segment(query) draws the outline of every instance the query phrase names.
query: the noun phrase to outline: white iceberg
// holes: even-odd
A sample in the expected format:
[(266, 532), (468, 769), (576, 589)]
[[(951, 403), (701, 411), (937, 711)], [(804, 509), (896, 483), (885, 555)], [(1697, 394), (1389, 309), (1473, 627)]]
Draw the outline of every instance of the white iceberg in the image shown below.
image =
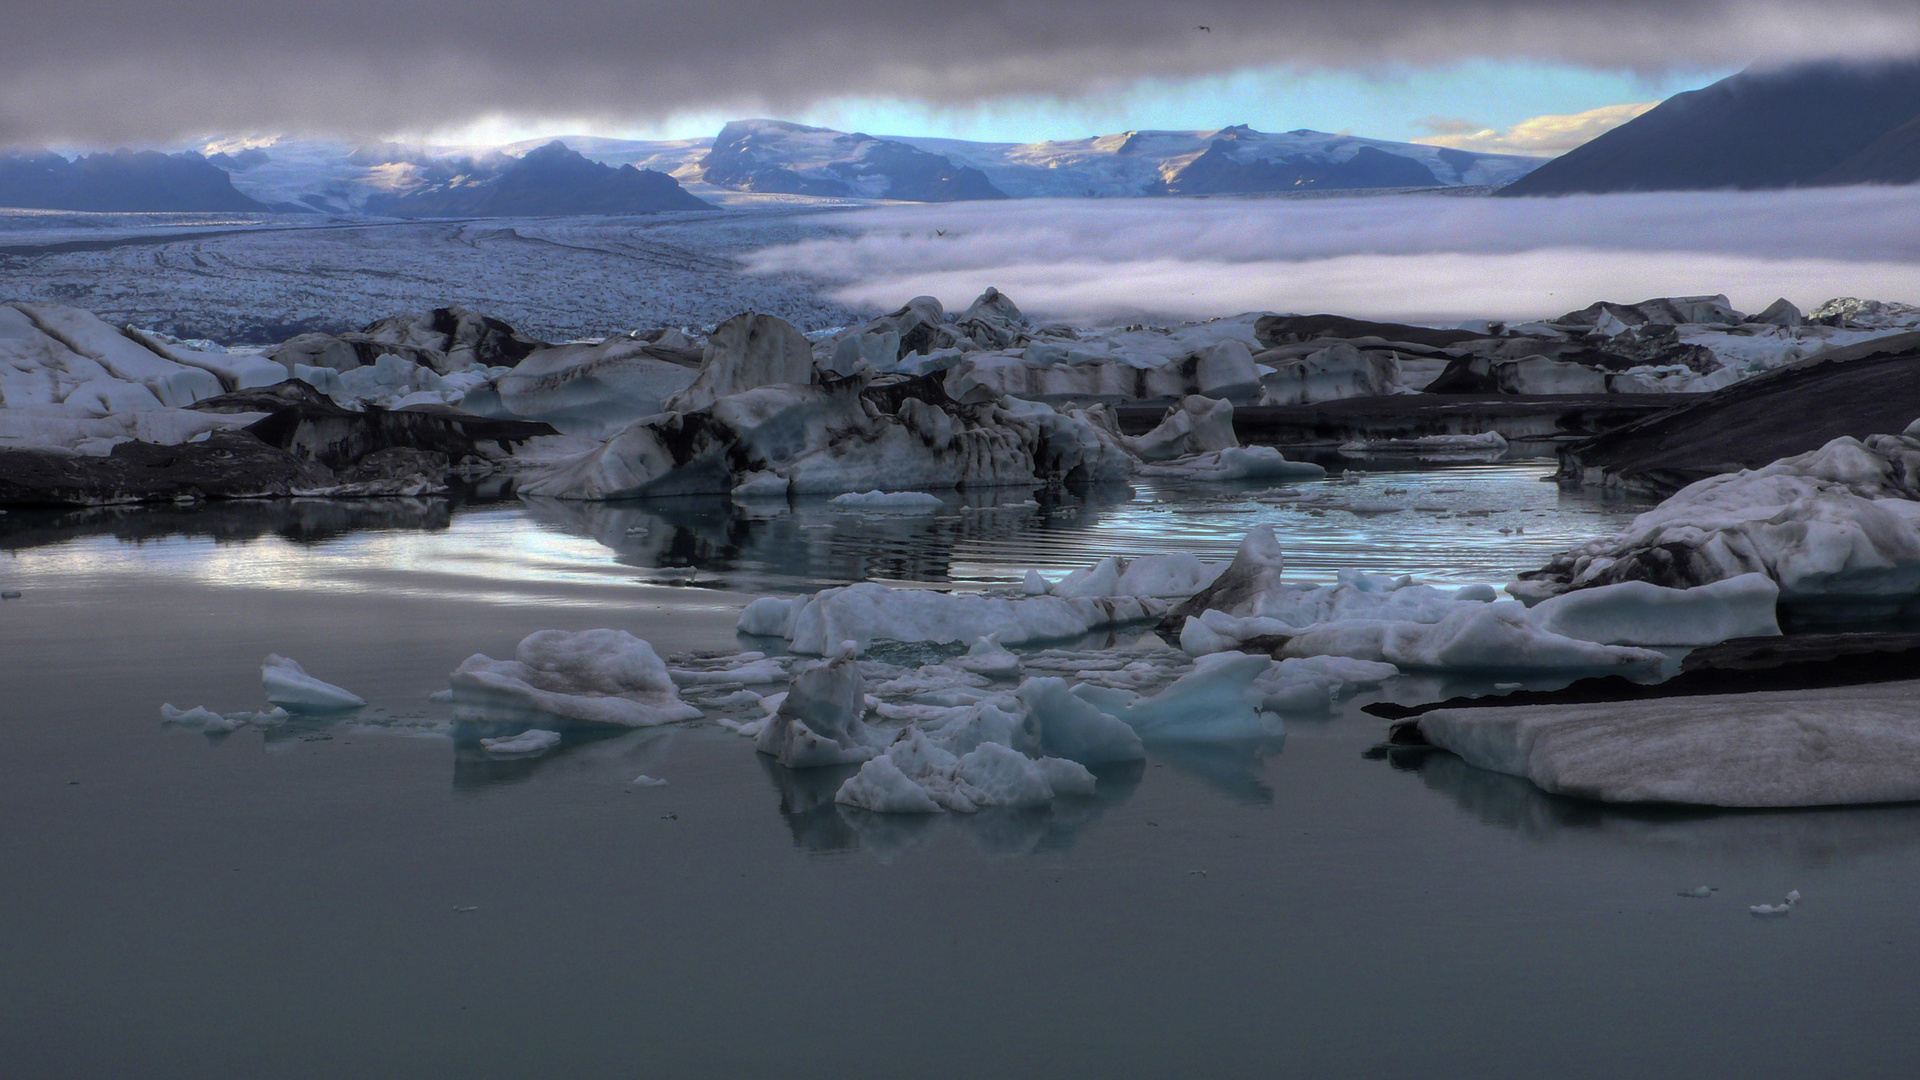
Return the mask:
[(533, 633), (520, 642), (514, 660), (495, 660), (479, 653), (463, 662), (449, 678), (457, 720), (505, 722), (540, 716), (586, 724), (635, 727), (656, 725), (700, 718), (700, 710), (682, 701), (669, 671), (648, 643), (620, 630), (601, 629), (578, 632), (550, 630)]
[(360, 696), (307, 674), (296, 661), (270, 653), (262, 662), (262, 681), (266, 700), (291, 712), (318, 712), (341, 711), (363, 707), (368, 703)]
[(1150, 598), (1034, 596), (1016, 599), (893, 588), (871, 582), (825, 590), (811, 597), (758, 599), (742, 614), (740, 632), (787, 636), (795, 653), (824, 655), (851, 641), (861, 653), (875, 640), (936, 643), (972, 642), (993, 633), (1004, 646), (1076, 638), (1096, 629), (1162, 618), (1167, 604)]
[(755, 747), (790, 768), (805, 768), (861, 762), (873, 757), (885, 744), (885, 738), (865, 723), (866, 699), (863, 680), (851, 650), (842, 649), (831, 659), (800, 672), (757, 737)]

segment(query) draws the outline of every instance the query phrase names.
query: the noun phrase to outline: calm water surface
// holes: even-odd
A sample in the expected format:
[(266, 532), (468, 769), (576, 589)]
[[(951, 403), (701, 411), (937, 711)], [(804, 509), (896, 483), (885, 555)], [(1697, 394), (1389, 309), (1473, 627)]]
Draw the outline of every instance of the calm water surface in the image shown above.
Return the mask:
[[(824, 504), (743, 510), (714, 502), (639, 505), (324, 503), (0, 518), (0, 623), (0, 1055), (7, 1077), (673, 1076), (1910, 1076), (1920, 889), (1920, 807), (1736, 815), (1626, 812), (1551, 798), (1448, 757), (1363, 761), (1385, 725), (1350, 708), (1331, 720), (1291, 720), (1284, 744), (1171, 752), (1102, 775), (1098, 797), (1039, 812), (909, 820), (843, 811), (830, 801), (843, 773), (795, 774), (761, 760), (737, 735), (698, 725), (574, 740), (538, 760), (495, 761), (450, 737), (447, 707), (425, 701), (468, 654), (505, 655), (533, 629), (622, 627), (671, 652), (739, 649), (733, 621), (748, 598), (865, 579), (966, 588), (1013, 584), (1032, 566), (1054, 575), (1104, 556), (1179, 549), (1224, 559), (1253, 523), (1274, 523), (1295, 577), (1314, 581), (1348, 565), (1444, 582), (1499, 581), (1639, 510), (1558, 493), (1531, 464), (1382, 473), (1293, 489), (1157, 488), (1042, 505), (1005, 492), (917, 519), (839, 515)], [(258, 707), (260, 656), (280, 651), (370, 699), (358, 716), (212, 737), (158, 723), (159, 704)], [(1799, 888), (1805, 899), (1789, 919), (1762, 921), (1745, 910)], [(1386, 693), (1410, 700), (1443, 688), (1408, 681)], [(669, 786), (630, 789), (643, 771)]]

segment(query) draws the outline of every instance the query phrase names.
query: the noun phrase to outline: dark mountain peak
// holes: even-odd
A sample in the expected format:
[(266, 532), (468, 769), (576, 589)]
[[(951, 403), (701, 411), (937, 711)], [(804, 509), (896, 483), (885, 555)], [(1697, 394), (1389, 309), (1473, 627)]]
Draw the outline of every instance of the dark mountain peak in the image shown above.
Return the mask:
[(399, 195), (381, 195), (368, 199), (367, 212), (404, 217), (481, 217), (651, 213), (660, 211), (709, 209), (710, 205), (684, 191), (676, 180), (664, 173), (623, 165), (617, 168), (593, 161), (556, 139), (517, 158), (495, 154), (483, 159), (449, 159), (432, 165), (427, 186)]
[(269, 208), (234, 189), (229, 174), (194, 151), (173, 154), (123, 149), (84, 155), (70, 161), (60, 155), (44, 151), (0, 155), (0, 206), (106, 212), (264, 212)]
[[(1750, 69), (1701, 89), (1678, 94), (1639, 117), (1546, 164), (1501, 191), (1502, 196), (1670, 190), (1769, 189), (1851, 182), (1905, 183), (1898, 130), (1920, 115), (1920, 59), (1870, 62), (1829, 61)], [(1870, 150), (1884, 137), (1892, 140), (1879, 151)]]

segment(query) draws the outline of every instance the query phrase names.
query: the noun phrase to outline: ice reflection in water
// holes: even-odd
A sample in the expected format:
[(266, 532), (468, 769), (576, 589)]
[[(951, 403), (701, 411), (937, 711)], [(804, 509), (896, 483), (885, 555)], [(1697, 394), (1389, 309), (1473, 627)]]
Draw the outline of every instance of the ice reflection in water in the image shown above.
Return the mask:
[(1109, 808), (1127, 801), (1144, 776), (1146, 762), (1134, 761), (1091, 767), (1097, 781), (1094, 796), (1056, 798), (1049, 806), (1023, 809), (988, 808), (974, 814), (879, 814), (835, 803), (834, 797), (842, 784), (859, 770), (857, 766), (791, 770), (764, 755), (756, 755), (779, 796), (779, 811), (791, 830), (796, 848), (817, 853), (862, 850), (886, 861), (934, 841), (943, 834), (956, 830), (984, 855), (1021, 855), (1067, 850), (1081, 832), (1099, 820)]
[(1415, 773), (1430, 790), (1452, 801), (1457, 809), (1487, 825), (1510, 830), (1531, 842), (1596, 850), (1618, 848), (1663, 852), (1691, 858), (1714, 858), (1740, 864), (1784, 866), (1810, 872), (1890, 853), (1920, 850), (1920, 805), (1740, 810), (1607, 804), (1547, 794), (1525, 779), (1475, 768), (1451, 753), (1425, 748), (1394, 749), (1387, 758), (1394, 769)]

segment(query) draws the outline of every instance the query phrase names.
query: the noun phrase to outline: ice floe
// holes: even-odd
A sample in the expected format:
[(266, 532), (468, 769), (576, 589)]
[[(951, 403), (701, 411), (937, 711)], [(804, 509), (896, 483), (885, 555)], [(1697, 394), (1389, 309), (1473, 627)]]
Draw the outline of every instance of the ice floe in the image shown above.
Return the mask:
[(1849, 605), (1893, 613), (1920, 595), (1920, 440), (1908, 435), (1876, 435), (1863, 439), (1840, 437), (1813, 451), (1785, 458), (1764, 467), (1711, 477), (1686, 487), (1638, 518), (1622, 533), (1561, 554), (1509, 590), (1527, 600), (1634, 580), (1677, 587), (1700, 586), (1751, 574), (1763, 574), (1777, 584), (1782, 605)]
[(945, 505), (939, 497), (930, 493), (914, 491), (884, 491), (875, 490), (863, 493), (849, 493), (833, 497), (828, 503), (836, 509), (861, 512), (922, 514), (940, 512)]
[(1915, 723), (1912, 703), (1920, 683), (1900, 682), (1811, 690), (1656, 699), (1584, 705), (1516, 706), (1436, 710), (1419, 717), (1418, 728), (1428, 741), (1460, 755), (1471, 765), (1529, 779), (1548, 792), (1611, 802), (1654, 802), (1736, 807), (1816, 806), (1920, 800), (1920, 724)]
[(825, 655), (849, 641), (862, 653), (875, 641), (947, 643), (976, 641), (993, 633), (1003, 645), (1073, 639), (1097, 629), (1160, 619), (1167, 611), (1165, 601), (1136, 597), (1079, 597), (1035, 596), (1012, 598), (895, 588), (868, 582), (789, 599), (761, 598), (746, 607), (739, 624), (740, 633), (787, 637), (794, 653)]
[(521, 641), (512, 660), (495, 660), (479, 653), (463, 662), (449, 678), (457, 720), (482, 722), (523, 722), (534, 717), (581, 724), (638, 727), (698, 719), (702, 711), (681, 699), (670, 671), (647, 642), (620, 630), (600, 629), (577, 632), (550, 630), (535, 632)]
[(563, 737), (557, 732), (537, 728), (527, 730), (513, 736), (492, 738), (480, 738), (479, 745), (489, 754), (505, 756), (532, 756), (544, 753), (559, 744)]
[(270, 653), (262, 662), (262, 681), (267, 701), (292, 712), (318, 712), (341, 711), (363, 707), (368, 703), (358, 695), (309, 675), (295, 660)]

